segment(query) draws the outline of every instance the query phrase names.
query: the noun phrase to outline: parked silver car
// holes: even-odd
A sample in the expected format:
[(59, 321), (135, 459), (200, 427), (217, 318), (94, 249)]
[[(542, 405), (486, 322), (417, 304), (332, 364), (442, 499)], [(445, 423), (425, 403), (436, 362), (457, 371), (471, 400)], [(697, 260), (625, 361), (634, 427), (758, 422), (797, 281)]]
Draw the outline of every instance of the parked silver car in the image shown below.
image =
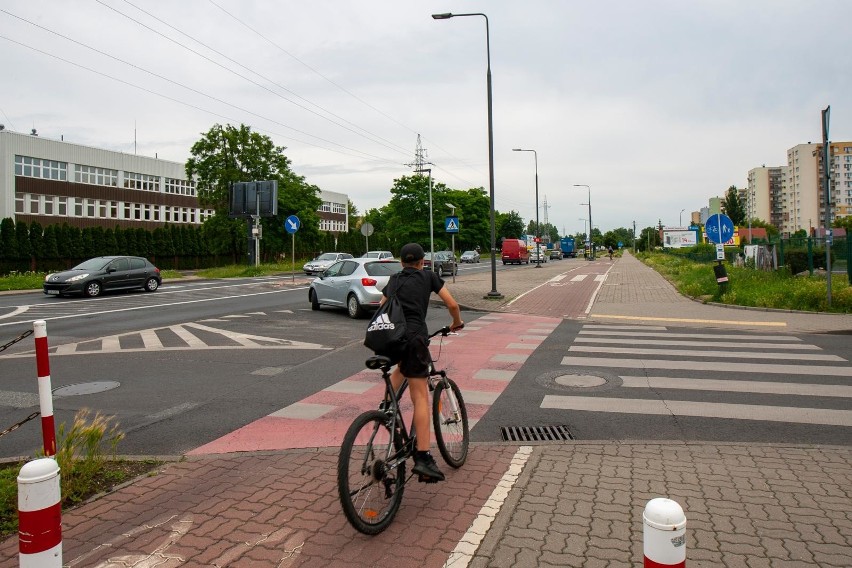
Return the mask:
[(353, 258), (336, 262), (311, 282), (309, 289), (309, 298), (312, 310), (319, 310), (322, 305), (346, 308), (350, 318), (359, 318), (365, 315), (367, 311), (377, 309), (382, 297), (382, 291), (390, 276), (402, 270), (401, 263), (397, 260), (379, 260), (371, 258)]
[(370, 251), (366, 253), (360, 258), (371, 258), (383, 260), (386, 259), (393, 259), (394, 257), (393, 253), (389, 251)]
[(348, 253), (324, 253), (305, 264), (303, 267), (304, 272), (308, 275), (318, 274), (324, 271), (337, 261), (344, 259), (350, 259), (354, 257)]

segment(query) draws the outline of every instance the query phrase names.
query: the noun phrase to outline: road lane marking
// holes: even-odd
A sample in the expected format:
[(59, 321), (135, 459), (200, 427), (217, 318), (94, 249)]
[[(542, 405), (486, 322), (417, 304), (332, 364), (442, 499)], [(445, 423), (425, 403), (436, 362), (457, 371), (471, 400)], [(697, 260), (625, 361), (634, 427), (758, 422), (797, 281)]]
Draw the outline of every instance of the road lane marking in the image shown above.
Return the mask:
[(562, 360), (562, 365), (580, 367), (607, 367), (637, 369), (658, 369), (700, 371), (713, 371), (719, 374), (728, 373), (765, 373), (791, 375), (795, 374), (806, 375), (818, 375), (852, 377), (852, 367), (845, 367), (821, 365), (806, 365), (730, 362), (716, 361), (689, 361), (617, 358), (606, 357), (602, 358), (565, 356)]
[(588, 316), (590, 312), (595, 301), (610, 270), (612, 270), (613, 266), (610, 266), (603, 275), (596, 275), (595, 280), (597, 282), (597, 286), (592, 295), (586, 308), (583, 313), (584, 315)]
[(683, 323), (714, 324), (737, 325), (759, 326), (772, 327), (787, 327), (786, 322), (765, 322), (747, 321), (725, 320), (714, 320), (710, 319), (688, 318), (654, 317), (638, 316), (615, 315), (597, 314), (592, 314), (591, 317), (600, 318), (643, 321), (665, 321)]
[[(657, 349), (618, 347), (570, 346), (568, 350), (574, 352), (599, 353), (628, 354), (663, 356), (695, 357), (733, 358), (756, 359), (779, 359), (779, 354), (775, 353), (718, 351), (710, 350), (706, 351), (671, 349)], [(783, 357), (788, 360), (801, 360), (843, 362), (847, 360), (835, 355), (811, 354), (802, 354), (786, 353)]]
[(585, 397), (554, 395), (545, 395), (540, 407), (548, 409), (669, 416), (685, 416), (705, 418), (767, 421), (804, 424), (814, 424), (852, 427), (852, 411), (827, 409), (736, 404), (650, 399), (631, 399), (596, 397)]
[(666, 377), (620, 376), (623, 387), (636, 388), (668, 389), (712, 391), (789, 395), (852, 398), (852, 386), (841, 385), (756, 381), (752, 381), (729, 379), (703, 379)]
[(771, 343), (728, 341), (702, 341), (651, 339), (642, 339), (632, 338), (628, 339), (618, 338), (576, 337), (573, 342), (579, 343), (619, 344), (642, 345), (677, 346), (711, 347), (718, 348), (725, 347), (747, 349), (778, 349), (801, 350), (821, 350), (819, 346), (808, 344)]
[(0, 315), (0, 319), (10, 318), (25, 312), (29, 310), (29, 306), (18, 306), (12, 311), (7, 314)]

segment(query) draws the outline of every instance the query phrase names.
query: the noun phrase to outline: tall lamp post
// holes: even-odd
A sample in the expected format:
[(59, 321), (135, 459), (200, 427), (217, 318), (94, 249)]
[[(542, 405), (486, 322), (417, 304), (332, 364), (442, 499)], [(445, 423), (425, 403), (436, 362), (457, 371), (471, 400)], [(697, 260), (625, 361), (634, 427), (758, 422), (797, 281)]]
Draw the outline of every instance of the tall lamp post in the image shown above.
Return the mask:
[(572, 184), (576, 187), (583, 187), (587, 188), (588, 192), (588, 207), (589, 229), (589, 237), (591, 252), (590, 251), (591, 260), (595, 260), (595, 249), (592, 235), (593, 231), (592, 218), (591, 210), (590, 187), (589, 185), (581, 184)]
[(485, 18), (486, 28), (487, 70), (487, 112), (488, 134), (489, 164), (490, 204), (491, 246), (491, 271), (492, 289), (485, 297), (489, 299), (498, 299), (504, 296), (497, 291), (496, 280), (496, 236), (495, 213), (494, 180), (493, 141), (492, 96), (492, 84), (490, 62), (490, 36), (488, 18), (484, 13), (465, 13), (461, 14), (446, 13), (432, 14), (432, 19), (443, 20), (455, 17), (478, 16)]
[(534, 154), (535, 164), (535, 191), (536, 213), (536, 257), (537, 259), (536, 268), (541, 268), (541, 253), (540, 244), (541, 236), (539, 218), (539, 200), (537, 162), (537, 154), (536, 150), (515, 148), (513, 151), (518, 152), (531, 152)]
[(680, 212), (679, 217), (679, 228), (682, 228), (682, 214), (685, 210), (686, 209), (682, 209)]

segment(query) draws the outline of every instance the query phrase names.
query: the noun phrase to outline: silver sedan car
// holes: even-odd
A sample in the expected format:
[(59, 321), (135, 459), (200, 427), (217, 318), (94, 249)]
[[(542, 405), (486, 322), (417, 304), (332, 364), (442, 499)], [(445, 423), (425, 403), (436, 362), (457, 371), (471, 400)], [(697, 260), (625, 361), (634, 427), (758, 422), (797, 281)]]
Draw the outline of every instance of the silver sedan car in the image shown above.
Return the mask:
[(309, 299), (313, 310), (319, 310), (322, 305), (346, 308), (349, 316), (353, 318), (363, 317), (367, 312), (378, 308), (382, 295), (382, 291), (390, 276), (402, 270), (401, 263), (397, 260), (378, 260), (374, 258), (353, 258), (339, 261), (333, 264), (309, 284)]

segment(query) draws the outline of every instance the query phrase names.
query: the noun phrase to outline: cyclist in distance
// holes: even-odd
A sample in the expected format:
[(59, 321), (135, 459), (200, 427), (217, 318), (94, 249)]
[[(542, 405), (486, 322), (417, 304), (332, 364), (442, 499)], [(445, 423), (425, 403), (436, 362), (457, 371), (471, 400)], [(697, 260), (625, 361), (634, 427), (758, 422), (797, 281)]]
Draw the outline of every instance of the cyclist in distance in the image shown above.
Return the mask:
[(428, 328), (425, 320), (431, 294), (436, 293), (445, 304), (452, 318), (451, 331), (463, 328), (459, 306), (445, 285), (444, 281), (433, 271), (423, 271), (425, 252), (418, 243), (408, 243), (401, 248), (400, 255), (403, 270), (390, 278), (383, 291), (382, 305), (392, 293), (398, 298), (405, 315), (409, 339), (406, 350), (391, 375), (392, 386), (398, 390), (404, 379), (408, 379), (410, 396), (414, 407), (413, 426), (416, 432), (416, 448), (413, 471), (418, 474), (421, 481), (432, 482), (441, 481), (445, 478), (429, 451), (430, 445), (430, 422), (427, 378), (430, 370), (431, 356), (428, 345)]

